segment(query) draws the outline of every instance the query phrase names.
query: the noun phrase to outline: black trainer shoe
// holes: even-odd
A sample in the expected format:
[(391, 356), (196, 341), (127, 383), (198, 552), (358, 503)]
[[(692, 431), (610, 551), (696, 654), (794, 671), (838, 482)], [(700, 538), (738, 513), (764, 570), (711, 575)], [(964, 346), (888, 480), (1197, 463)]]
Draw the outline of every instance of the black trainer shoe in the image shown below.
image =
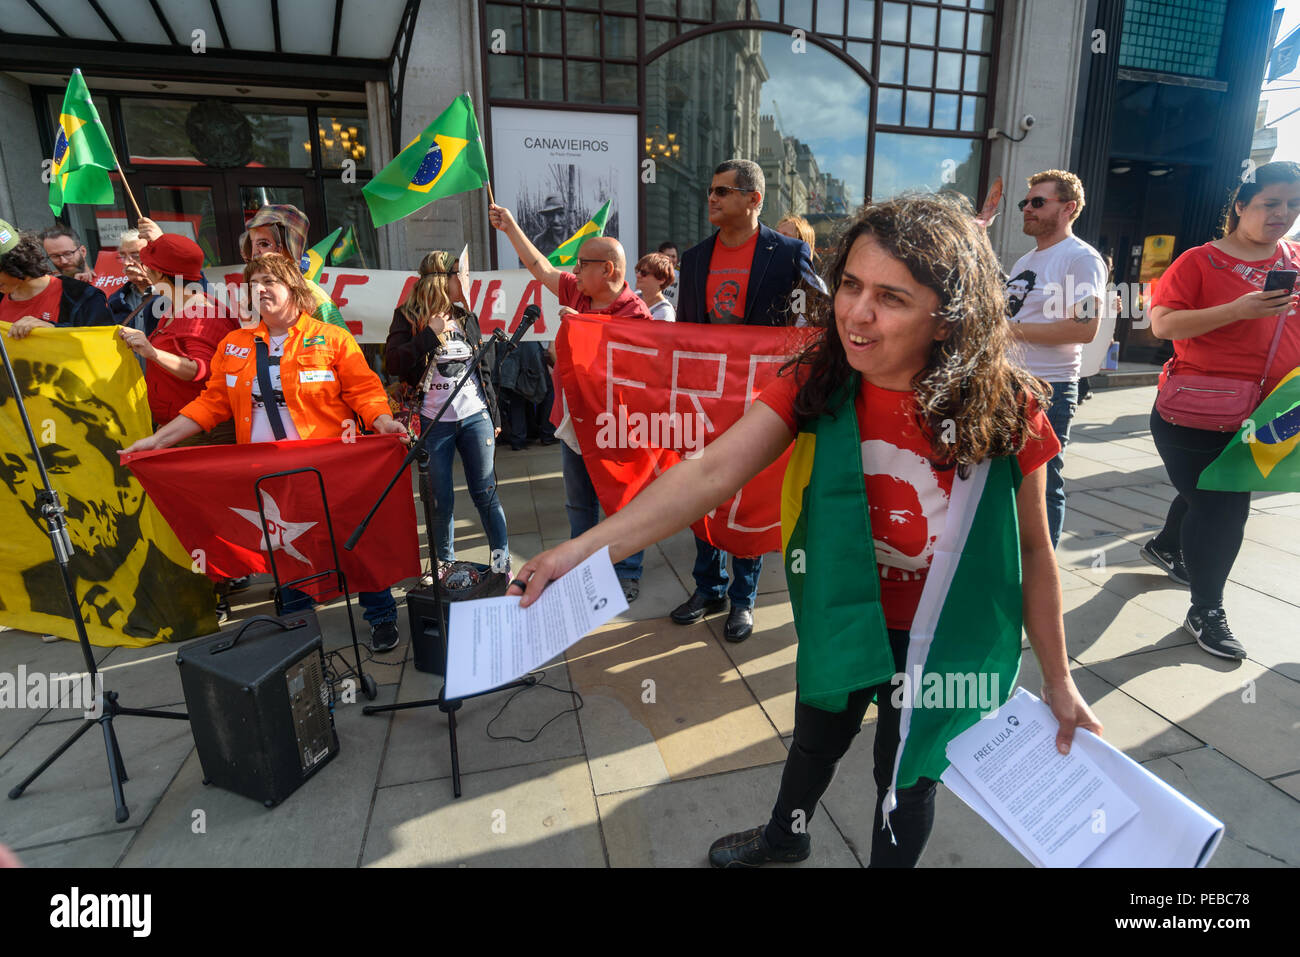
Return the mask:
[(1194, 637), (1201, 648), (1214, 655), (1225, 658), (1239, 660), (1247, 657), (1244, 648), (1234, 636), (1228, 626), (1225, 613), (1222, 607), (1200, 611), (1193, 607), (1189, 611), (1184, 624), (1185, 630)]
[(800, 842), (790, 848), (776, 848), (769, 844), (765, 837), (765, 825), (722, 837), (710, 845), (709, 860), (712, 867), (726, 868), (758, 867), (767, 863), (793, 863), (807, 859), (811, 852), (811, 841), (807, 834), (800, 835)]
[(1180, 585), (1189, 586), (1190, 582), (1182, 559), (1181, 554), (1159, 550), (1155, 546), (1155, 538), (1144, 545), (1140, 551), (1141, 556), (1151, 564), (1161, 569), (1173, 580)]
[(231, 616), (231, 607), (226, 597), (218, 597), (216, 604), (216, 615), (218, 624), (224, 624)]
[(728, 604), (726, 596), (714, 599), (709, 598), (697, 590), (692, 594), (688, 600), (673, 610), (670, 614), (671, 619), (677, 624), (688, 624), (700, 620), (707, 614), (711, 614), (722, 611)]
[(724, 628), (724, 638), (729, 642), (736, 643), (744, 641), (752, 634), (753, 626), (753, 613), (750, 607), (738, 607), (733, 605), (731, 609)]
[(380, 653), (391, 650), (398, 644), (399, 636), (398, 628), (395, 621), (380, 622), (373, 626), (369, 643), (373, 652)]
[(626, 601), (630, 604), (636, 600), (639, 595), (639, 580), (631, 579), (618, 579)]

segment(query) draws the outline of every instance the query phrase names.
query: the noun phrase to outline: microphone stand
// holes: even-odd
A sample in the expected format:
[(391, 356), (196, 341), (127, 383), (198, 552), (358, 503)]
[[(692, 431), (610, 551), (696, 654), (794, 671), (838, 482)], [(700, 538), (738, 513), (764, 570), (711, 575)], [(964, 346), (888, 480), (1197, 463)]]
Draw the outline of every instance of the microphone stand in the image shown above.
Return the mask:
[(64, 586), (70, 611), (91, 683), (96, 690), (96, 708), (100, 717), (92, 718), (87, 715), (79, 727), (32, 773), (7, 793), (10, 799), (18, 799), (30, 784), (53, 764), (91, 727), (98, 723), (103, 731), (110, 781), (115, 804), (115, 821), (120, 824), (129, 818), (122, 785), (128, 778), (112, 719), (119, 715), (148, 717), (188, 721), (188, 713), (128, 708), (118, 705), (118, 692), (102, 690), (102, 677), (97, 667), (80, 609), (69, 567), (70, 560), (74, 552), (58, 493), (52, 487), (25, 407), (25, 403), (3, 337), (0, 335), (0, 352), (11, 392), (16, 402), (42, 486), (36, 493), (36, 505), (45, 525)]
[[(484, 691), (454, 699), (445, 698), (445, 675), (448, 650), (448, 617), (438, 573), (438, 558), (430, 542), (431, 563), (433, 571), (433, 600), (443, 664), (443, 683), (436, 698), (381, 706), (367, 705), (361, 710), (365, 716), (394, 711), (437, 706), (447, 717), (454, 798), (460, 798), (462, 793), (458, 749), (456, 714), (465, 700), (512, 689), (534, 686), (538, 679), (530, 676)], [(510, 341), (499, 329), (477, 345), (454, 387), (431, 420), (430, 425), (437, 423), (451, 406), (455, 397), (473, 374), (484, 349), (498, 342), (508, 342), (507, 354), (515, 348), (535, 319), (528, 314), (534, 307), (530, 307), (514, 336)], [(426, 445), (432, 433), (432, 429), (422, 429), (421, 435), (371, 508), (343, 546), (351, 552), (368, 527), (369, 523), (396, 483), (416, 460), (428, 456)], [(426, 500), (426, 541), (431, 537), (429, 505)]]

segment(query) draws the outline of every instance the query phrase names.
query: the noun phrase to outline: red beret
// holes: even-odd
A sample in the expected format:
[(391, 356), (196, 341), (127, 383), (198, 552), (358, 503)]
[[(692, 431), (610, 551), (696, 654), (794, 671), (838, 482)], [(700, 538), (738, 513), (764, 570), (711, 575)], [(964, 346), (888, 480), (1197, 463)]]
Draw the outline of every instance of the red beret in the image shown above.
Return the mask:
[(141, 262), (146, 266), (154, 269), (167, 276), (181, 276), (187, 281), (196, 282), (201, 281), (204, 256), (202, 249), (192, 240), (178, 234), (167, 233), (147, 245), (140, 253)]

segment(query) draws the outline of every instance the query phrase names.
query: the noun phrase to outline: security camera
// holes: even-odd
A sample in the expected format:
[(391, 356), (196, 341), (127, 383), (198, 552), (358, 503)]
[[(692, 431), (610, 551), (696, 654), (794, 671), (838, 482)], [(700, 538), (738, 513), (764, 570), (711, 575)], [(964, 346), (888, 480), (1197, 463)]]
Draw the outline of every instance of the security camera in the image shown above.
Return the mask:
[(1022, 119), (1020, 123), (1020, 128), (1025, 132), (1030, 131), (1036, 123), (1035, 117), (1031, 114), (1026, 114)]

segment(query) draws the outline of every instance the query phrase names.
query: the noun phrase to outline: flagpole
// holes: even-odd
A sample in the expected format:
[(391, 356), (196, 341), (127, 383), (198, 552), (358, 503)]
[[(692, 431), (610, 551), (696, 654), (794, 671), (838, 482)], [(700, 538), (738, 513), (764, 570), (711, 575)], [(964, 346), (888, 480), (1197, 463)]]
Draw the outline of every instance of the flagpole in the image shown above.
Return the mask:
[[(494, 206), (496, 205), (491, 184), (489, 179), (485, 179), (484, 184), (487, 189), (490, 205)], [(482, 133), (482, 127), (477, 122), (477, 118), (475, 115), (475, 124), (478, 130), (478, 135), (480, 146), (484, 147), (484, 157), (486, 160), (486, 151)], [(471, 92), (466, 89), (465, 96), (471, 105), (471, 112), (473, 112), (473, 102)]]

